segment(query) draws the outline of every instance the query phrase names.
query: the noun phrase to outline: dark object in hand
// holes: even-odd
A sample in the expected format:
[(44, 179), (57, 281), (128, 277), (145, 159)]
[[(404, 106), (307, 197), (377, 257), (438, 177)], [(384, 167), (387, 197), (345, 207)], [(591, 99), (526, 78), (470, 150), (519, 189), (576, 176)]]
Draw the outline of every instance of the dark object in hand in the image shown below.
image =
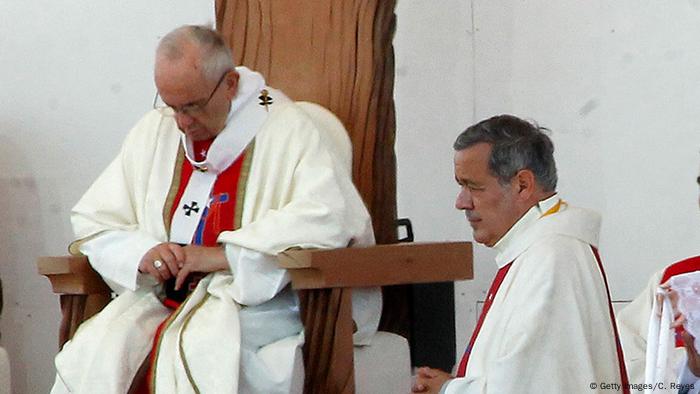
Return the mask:
[(164, 286), (166, 299), (169, 299), (177, 302), (182, 303), (195, 288), (200, 280), (205, 276), (203, 273), (191, 273), (185, 280), (179, 290), (175, 290), (175, 282), (177, 278), (173, 277), (168, 280), (164, 282)]

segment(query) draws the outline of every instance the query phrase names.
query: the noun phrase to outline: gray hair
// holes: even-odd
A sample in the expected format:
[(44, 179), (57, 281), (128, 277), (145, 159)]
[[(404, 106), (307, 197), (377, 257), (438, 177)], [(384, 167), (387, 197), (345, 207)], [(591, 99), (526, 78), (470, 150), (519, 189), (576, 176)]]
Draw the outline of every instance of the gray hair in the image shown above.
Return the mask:
[(553, 155), (554, 149), (553, 143), (546, 133), (548, 129), (542, 127), (511, 115), (500, 115), (482, 121), (468, 128), (458, 136), (452, 147), (458, 152), (479, 143), (489, 143), (492, 148), (489, 160), (489, 168), (492, 174), (497, 177), (502, 185), (507, 185), (520, 170), (525, 169), (532, 171), (539, 186), (546, 192), (555, 191), (557, 183), (557, 171)]
[(224, 72), (234, 69), (235, 66), (233, 62), (232, 52), (219, 33), (209, 27), (196, 25), (186, 25), (175, 29), (163, 37), (160, 41), (157, 48), (156, 53), (156, 58), (163, 57), (170, 61), (177, 61), (185, 56), (185, 49), (189, 44), (194, 46), (200, 51), (199, 56), (202, 69), (202, 74), (207, 80), (214, 81), (218, 80)]

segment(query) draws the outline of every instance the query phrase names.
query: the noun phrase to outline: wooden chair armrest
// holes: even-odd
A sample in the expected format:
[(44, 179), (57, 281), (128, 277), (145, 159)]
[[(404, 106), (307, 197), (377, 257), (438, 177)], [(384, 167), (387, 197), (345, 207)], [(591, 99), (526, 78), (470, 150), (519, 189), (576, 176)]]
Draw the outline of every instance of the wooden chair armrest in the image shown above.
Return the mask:
[(102, 279), (98, 273), (93, 270), (85, 256), (60, 256), (58, 257), (39, 257), (37, 263), (38, 272), (48, 278), (52, 286), (54, 293), (59, 294), (62, 313), (62, 318), (59, 330), (59, 343), (60, 347), (73, 336), (78, 327), (81, 323), (101, 310), (111, 300), (111, 290)]
[(99, 274), (95, 271), (91, 267), (86, 256), (60, 256), (56, 257), (39, 257), (37, 261), (38, 272), (48, 278), (55, 294), (73, 294), (80, 295), (110, 293), (110, 289), (105, 283)]
[(292, 284), (295, 289), (380, 286), (403, 284), (438, 282), (473, 279), (472, 256), (472, 244), (468, 242), (451, 242), (449, 243), (411, 243), (375, 246), (362, 248), (348, 248), (325, 250), (288, 250), (279, 255), (278, 260), (280, 267), (288, 269), (292, 278)]

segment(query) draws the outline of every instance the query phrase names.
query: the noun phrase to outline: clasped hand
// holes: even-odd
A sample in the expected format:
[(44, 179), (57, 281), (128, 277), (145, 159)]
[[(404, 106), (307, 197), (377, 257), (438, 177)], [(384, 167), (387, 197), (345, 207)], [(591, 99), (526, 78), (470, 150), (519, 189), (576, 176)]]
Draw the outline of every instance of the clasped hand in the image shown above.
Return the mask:
[(419, 393), (436, 394), (440, 392), (443, 384), (454, 377), (448, 373), (441, 370), (427, 367), (422, 367), (417, 369), (415, 378), (416, 380), (412, 388), (412, 393)]
[[(179, 290), (189, 274), (192, 272), (211, 272), (228, 269), (228, 264), (223, 247), (208, 247), (193, 245), (182, 246), (175, 243), (160, 243), (145, 253), (140, 262), (138, 268), (139, 272), (149, 274), (159, 282), (162, 282), (174, 277), (176, 278), (175, 286), (175, 290)], [(155, 262), (160, 260), (160, 264)]]

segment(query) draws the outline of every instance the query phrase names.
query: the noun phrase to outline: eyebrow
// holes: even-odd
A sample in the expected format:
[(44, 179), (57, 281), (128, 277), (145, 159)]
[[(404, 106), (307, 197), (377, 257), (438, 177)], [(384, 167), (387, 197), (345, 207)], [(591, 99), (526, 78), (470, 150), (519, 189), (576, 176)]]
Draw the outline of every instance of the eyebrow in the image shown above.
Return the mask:
[(700, 184), (700, 176), (698, 176), (696, 180), (696, 181), (698, 184), (699, 186)]
[(467, 179), (460, 179), (456, 177), (455, 176), (455, 181), (460, 185), (470, 187), (483, 187), (483, 185), (482, 185), (477, 182)]
[(201, 103), (204, 99), (197, 100), (190, 102), (184, 104), (176, 107), (164, 101), (161, 96), (161, 101), (163, 101), (163, 103), (169, 107), (173, 108), (177, 108), (181, 109), (186, 107), (190, 107), (200, 105)]

